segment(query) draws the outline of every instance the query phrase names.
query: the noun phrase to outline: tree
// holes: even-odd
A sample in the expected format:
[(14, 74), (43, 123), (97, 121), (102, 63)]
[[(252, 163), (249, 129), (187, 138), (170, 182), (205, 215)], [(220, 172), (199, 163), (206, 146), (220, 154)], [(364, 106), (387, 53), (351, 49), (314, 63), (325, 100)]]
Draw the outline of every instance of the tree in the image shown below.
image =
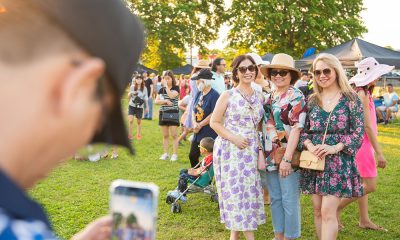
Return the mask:
[(310, 47), (314, 47), (321, 50), (326, 48), (331, 47), (359, 36), (366, 31), (360, 16), (360, 14), (363, 9), (363, 2), (358, 0), (259, 0), (253, 0), (251, 1), (233, 1), (232, 5), (227, 14), (226, 19), (232, 28), (228, 36), (230, 40), (230, 45), (234, 47), (241, 46), (254, 47), (261, 53), (270, 52), (274, 53), (283, 52), (293, 55), (296, 58), (300, 58), (305, 50)]
[(131, 213), (132, 214), (129, 214), (126, 220), (126, 224), (132, 228), (133, 226), (137, 224), (137, 218), (135, 214)]
[(147, 35), (147, 45), (142, 60), (144, 64), (152, 68), (163, 70), (169, 69), (180, 66), (184, 63), (184, 52), (189, 47), (196, 47), (205, 48), (205, 44), (217, 38), (219, 28), (222, 23), (224, 16), (224, 0), (174, 0), (170, 1), (158, 0), (127, 0), (131, 10), (139, 16), (142, 20), (146, 29)]
[(119, 228), (120, 223), (121, 225), (122, 219), (123, 217), (121, 213), (117, 212), (116, 212), (114, 213), (113, 214), (113, 228), (115, 229)]

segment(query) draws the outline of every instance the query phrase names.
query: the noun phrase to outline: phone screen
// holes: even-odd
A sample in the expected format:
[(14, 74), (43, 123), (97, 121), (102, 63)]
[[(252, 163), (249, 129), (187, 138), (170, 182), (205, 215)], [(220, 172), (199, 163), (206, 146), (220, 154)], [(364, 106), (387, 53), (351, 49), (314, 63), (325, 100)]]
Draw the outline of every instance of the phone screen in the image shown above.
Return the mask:
[(113, 217), (113, 224), (112, 239), (119, 240), (151, 240), (155, 239), (156, 226), (155, 222), (156, 218), (156, 199), (153, 193), (150, 189), (121, 186), (116, 186), (112, 193), (110, 206), (111, 208), (111, 213)]

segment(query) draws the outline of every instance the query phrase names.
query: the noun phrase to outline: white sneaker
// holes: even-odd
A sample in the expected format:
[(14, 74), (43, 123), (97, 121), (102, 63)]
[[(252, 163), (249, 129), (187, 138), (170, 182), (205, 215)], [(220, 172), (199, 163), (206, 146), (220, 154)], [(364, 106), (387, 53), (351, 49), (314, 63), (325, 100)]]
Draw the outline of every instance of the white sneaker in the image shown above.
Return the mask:
[(174, 154), (172, 155), (170, 160), (173, 161), (177, 161), (178, 159), (178, 155), (176, 154)]
[(168, 153), (165, 153), (158, 159), (163, 160), (167, 160), (169, 157)]

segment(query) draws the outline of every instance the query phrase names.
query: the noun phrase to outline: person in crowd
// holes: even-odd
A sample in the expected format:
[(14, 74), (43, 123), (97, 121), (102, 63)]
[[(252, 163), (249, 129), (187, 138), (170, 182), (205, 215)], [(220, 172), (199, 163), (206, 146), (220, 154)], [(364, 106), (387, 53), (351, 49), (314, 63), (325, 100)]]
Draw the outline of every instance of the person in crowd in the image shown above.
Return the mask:
[[(123, 119), (120, 100), (127, 86), (133, 67), (137, 62), (144, 44), (144, 34), (142, 26), (122, 1), (90, 0), (48, 1), (2, 0), (0, 18), (0, 87), (1, 111), (7, 113), (1, 117), (0, 160), (0, 239), (57, 239), (49, 219), (43, 208), (30, 197), (29, 191), (51, 174), (52, 170), (61, 164), (80, 148), (90, 143), (98, 142), (123, 145), (133, 151), (128, 139)], [(84, 230), (72, 237), (72, 239), (102, 240), (111, 239), (112, 217), (108, 216), (99, 219), (88, 225)], [(26, 108), (26, 99), (20, 96), (29, 96), (29, 109)], [(112, 33), (103, 29), (113, 28)], [(88, 4), (97, 8), (88, 9)], [(34, 135), (34, 139), (25, 137)], [(123, 39), (116, 43), (115, 39)]]
[[(187, 134), (188, 135), (191, 131), (191, 129), (187, 129), (185, 126), (185, 123), (188, 116), (189, 105), (191, 101), (191, 97), (189, 93), (188, 91), (188, 93), (183, 99), (179, 101), (178, 106), (182, 114), (180, 118), (181, 128), (182, 126), (182, 132), (178, 140), (179, 145), (183, 145), (182, 142), (182, 141), (186, 141)], [(189, 90), (188, 87), (187, 90)]]
[(233, 84), (231, 82), (231, 78), (230, 76), (226, 74), (224, 77), (225, 85), (226, 90), (231, 90), (229, 89), (233, 88)]
[(314, 210), (314, 222), (318, 239), (337, 239), (338, 227), (337, 210), (342, 198), (356, 198), (364, 195), (360, 177), (355, 160), (355, 156), (362, 143), (364, 132), (364, 123), (363, 106), (360, 99), (350, 86), (343, 68), (339, 60), (331, 54), (320, 54), (313, 62), (312, 67), (314, 74), (314, 94), (309, 98), (306, 123), (298, 145), (299, 150), (306, 149), (325, 162), (324, 171), (302, 169), (300, 184), (301, 191), (305, 194), (311, 194)]
[(145, 87), (144, 78), (140, 75), (132, 79), (132, 83), (130, 88), (130, 92), (128, 94), (129, 107), (128, 108), (128, 114), (129, 128), (128, 137), (131, 141), (133, 138), (133, 127), (134, 117), (136, 117), (137, 123), (137, 132), (136, 139), (139, 140), (142, 138), (141, 131), (141, 121), (143, 117), (143, 110), (144, 106), (148, 114), (150, 108), (146, 107), (149, 103), (148, 102), (148, 97), (147, 88)]
[(152, 79), (148, 77), (148, 73), (146, 71), (141, 75), (143, 75), (144, 83), (147, 90), (148, 102), (149, 103), (145, 105), (145, 113), (143, 119), (150, 120), (152, 120), (152, 115), (153, 115), (152, 111), (153, 107), (153, 96), (154, 88), (153, 81)]
[(393, 112), (398, 112), (398, 102), (399, 98), (398, 94), (394, 91), (393, 85), (389, 83), (388, 85), (387, 83), (387, 93), (383, 95), (384, 99), (384, 105), (377, 107), (376, 110), (378, 118), (378, 123), (383, 123), (387, 124), (389, 121)]
[(263, 61), (261, 57), (258, 54), (254, 53), (248, 53), (247, 55), (251, 56), (253, 58), (257, 65), (259, 74), (258, 74), (256, 79), (252, 86), (256, 87), (259, 91), (265, 90), (267, 92), (271, 91), (271, 87), (270, 83), (261, 72), (260, 70), (262, 66), (265, 66), (270, 64), (270, 62), (268, 61)]
[(218, 92), (220, 94), (226, 90), (224, 78), (226, 66), (226, 63), (224, 59), (222, 58), (217, 58), (212, 62), (212, 66), (211, 70), (213, 73), (213, 78), (215, 79), (212, 85), (212, 88)]
[(239, 239), (240, 232), (244, 233), (246, 239), (254, 239), (254, 231), (257, 230), (258, 226), (265, 223), (265, 216), (262, 189), (259, 172), (257, 170), (257, 163), (259, 151), (259, 143), (258, 128), (263, 116), (263, 107), (264, 99), (262, 93), (254, 89), (251, 83), (254, 82), (258, 74), (258, 68), (253, 59), (247, 55), (240, 55), (234, 59), (231, 66), (233, 80), (238, 83), (237, 87), (228, 91), (223, 92), (218, 100), (214, 111), (211, 118), (211, 126), (219, 136), (215, 139), (214, 150), (214, 170), (218, 195), (221, 222), (225, 224), (226, 228), (231, 231), (230, 238), (232, 240)]
[(182, 100), (190, 91), (190, 85), (189, 80), (190, 82), (190, 76), (188, 75), (184, 75), (186, 76), (183, 76), (179, 86), (180, 86), (180, 100)]
[[(275, 236), (276, 240), (291, 239), (295, 239), (301, 236), (300, 192), (299, 187), (300, 173), (297, 168), (292, 168), (291, 162), (299, 140), (300, 133), (304, 126), (306, 115), (306, 109), (304, 97), (300, 90), (292, 86), (300, 78), (300, 73), (295, 67), (293, 58), (289, 55), (280, 53), (274, 56), (270, 65), (261, 67), (261, 71), (275, 86), (275, 88), (268, 97), (264, 106), (265, 112), (264, 119), (265, 123), (264, 125), (265, 147), (267, 158), (266, 179), (271, 201), (271, 213)], [(278, 146), (285, 147), (285, 152), (278, 166), (272, 153), (275, 152)]]
[(200, 149), (199, 147), (201, 139), (208, 137), (215, 139), (217, 136), (216, 132), (210, 127), (209, 123), (217, 101), (219, 97), (218, 92), (211, 88), (212, 82), (214, 81), (212, 72), (208, 69), (202, 69), (196, 76), (192, 77), (192, 81), (196, 81), (197, 88), (199, 91), (194, 100), (194, 105), (192, 117), (193, 123), (193, 129), (194, 135), (191, 144), (189, 155), (190, 162), (192, 167), (194, 167), (198, 164), (200, 155)]
[(303, 70), (305, 71), (301, 71), (301, 78), (294, 84), (294, 88), (295, 87), (299, 89), (301, 88), (299, 87), (307, 86), (310, 80), (310, 78), (309, 74), (307, 70)]
[(179, 88), (176, 84), (176, 81), (173, 72), (168, 70), (164, 72), (162, 82), (162, 87), (158, 93), (155, 103), (161, 105), (159, 115), (159, 124), (162, 130), (163, 140), (163, 148), (164, 152), (160, 158), (160, 160), (167, 160), (169, 157), (169, 141), (170, 135), (173, 139), (173, 153), (170, 159), (172, 161), (178, 161), (178, 138), (177, 134), (179, 125), (179, 110), (178, 106), (179, 92)]
[[(378, 163), (377, 166), (381, 168), (385, 168), (386, 162), (378, 142), (377, 135), (377, 129), (376, 116), (374, 104), (372, 97), (372, 93), (379, 77), (392, 71), (394, 67), (378, 63), (375, 58), (369, 57), (356, 64), (358, 74), (353, 77), (350, 81), (350, 83), (355, 85), (357, 93), (363, 105), (364, 111), (364, 120), (365, 131), (364, 136), (360, 150), (356, 153), (356, 165), (362, 179), (362, 183), (364, 191), (364, 195), (359, 198), (350, 198), (342, 199), (338, 209), (338, 217), (340, 217), (342, 210), (349, 204), (355, 201), (358, 201), (359, 209), (359, 227), (364, 229), (381, 230), (385, 230), (385, 229), (372, 222), (369, 217), (368, 210), (368, 194), (374, 192), (376, 189), (376, 184), (377, 170), (374, 152), (376, 153)], [(339, 221), (339, 228), (343, 228), (343, 226)]]
[[(306, 103), (308, 103), (309, 98), (313, 93), (313, 80), (310, 80), (306, 86), (300, 86), (298, 89), (303, 93)], [(310, 79), (312, 76), (310, 73), (309, 75)]]
[(155, 94), (155, 98), (162, 87), (161, 80), (162, 82), (162, 77), (160, 76), (156, 76), (156, 82), (155, 87), (156, 85), (156, 90), (157, 92)]
[[(193, 123), (192, 118), (194, 106), (194, 100), (199, 91), (197, 87), (196, 81), (190, 81), (189, 86), (190, 84), (190, 96), (191, 100), (188, 105), (188, 109), (187, 110), (188, 112), (184, 126), (187, 130), (192, 131), (193, 127)], [(192, 77), (196, 76), (201, 69), (210, 69), (209, 62), (206, 60), (199, 60), (197, 65), (193, 68), (191, 75)]]

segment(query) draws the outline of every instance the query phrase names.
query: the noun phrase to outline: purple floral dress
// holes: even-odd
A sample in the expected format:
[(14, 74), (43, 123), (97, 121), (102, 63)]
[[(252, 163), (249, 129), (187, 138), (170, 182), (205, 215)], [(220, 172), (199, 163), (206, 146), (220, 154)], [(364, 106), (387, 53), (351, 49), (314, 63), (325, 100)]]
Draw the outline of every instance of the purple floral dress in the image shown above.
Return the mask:
[[(307, 194), (330, 195), (342, 198), (346, 198), (359, 197), (363, 195), (363, 191), (360, 180), (360, 176), (355, 163), (355, 156), (361, 145), (363, 140), (364, 126), (363, 106), (358, 96), (354, 93), (355, 102), (344, 96), (341, 97), (331, 116), (325, 143), (329, 145), (334, 145), (340, 142), (344, 144), (344, 149), (337, 154), (325, 156), (325, 171), (319, 171), (302, 169), (301, 174), (300, 186), (303, 193)], [(321, 144), (329, 115), (329, 112), (324, 111), (319, 105), (310, 102), (307, 114), (308, 115), (304, 131), (301, 135), (298, 147), (299, 150), (303, 149), (304, 143), (306, 139), (310, 139), (314, 145)]]
[(242, 150), (233, 143), (218, 136), (214, 145), (214, 169), (219, 200), (221, 222), (225, 224), (227, 229), (235, 231), (249, 231), (256, 230), (259, 224), (265, 224), (265, 216), (262, 190), (259, 173), (257, 170), (258, 148), (257, 140), (257, 131), (253, 120), (257, 125), (261, 120), (264, 112), (263, 107), (263, 96), (261, 92), (255, 91), (253, 95), (246, 101), (236, 88), (228, 91), (230, 95), (229, 102), (224, 117), (224, 127), (234, 134), (242, 136), (248, 139), (249, 143), (248, 147)]

